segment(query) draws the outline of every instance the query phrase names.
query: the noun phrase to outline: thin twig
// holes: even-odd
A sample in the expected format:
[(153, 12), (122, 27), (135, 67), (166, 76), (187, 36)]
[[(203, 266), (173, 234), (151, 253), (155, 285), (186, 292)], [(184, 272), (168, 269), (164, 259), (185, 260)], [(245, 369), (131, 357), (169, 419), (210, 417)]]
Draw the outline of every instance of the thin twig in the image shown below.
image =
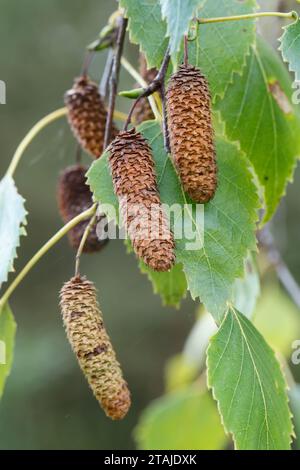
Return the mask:
[(86, 242), (91, 230), (95, 224), (96, 223), (97, 215), (97, 211), (90, 220), (85, 230), (80, 243), (76, 256), (75, 269), (75, 277), (79, 276), (80, 274), (80, 258), (81, 256)]
[(111, 75), (110, 80), (110, 92), (108, 110), (106, 124), (104, 143), (104, 149), (106, 149), (109, 144), (111, 136), (113, 120), (113, 116), (115, 107), (116, 97), (119, 77), (120, 67), (120, 63), (123, 51), (127, 25), (128, 21), (125, 17), (121, 17), (119, 21), (120, 22), (119, 26), (117, 39), (114, 57)]
[[(147, 90), (145, 90), (134, 102), (131, 107), (124, 125), (124, 131), (127, 131), (129, 125), (130, 125), (132, 118), (133, 113), (137, 105), (142, 99), (147, 97)], [(148, 96), (150, 96), (149, 94)]]
[(300, 308), (300, 287), (293, 276), (283, 259), (279, 251), (275, 245), (274, 238), (270, 230), (269, 224), (267, 225), (258, 233), (258, 239), (261, 245), (265, 250), (268, 258), (270, 262), (276, 271), (278, 277), (280, 281), (298, 308)]
[(44, 244), (25, 266), (10, 285), (0, 300), (0, 311), (6, 303), (14, 291), (21, 282), (30, 271), (43, 256), (64, 236), (73, 228), (81, 222), (93, 216), (97, 209), (97, 205), (96, 203), (87, 210), (77, 216), (70, 221), (63, 227), (49, 240)]

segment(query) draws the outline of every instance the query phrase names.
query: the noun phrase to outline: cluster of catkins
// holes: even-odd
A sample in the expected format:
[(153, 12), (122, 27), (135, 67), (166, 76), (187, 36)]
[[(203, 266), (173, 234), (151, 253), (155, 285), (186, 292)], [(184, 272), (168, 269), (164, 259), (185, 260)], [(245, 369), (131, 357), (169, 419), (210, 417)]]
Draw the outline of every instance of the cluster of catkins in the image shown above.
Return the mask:
[[(150, 268), (159, 272), (169, 271), (175, 263), (175, 242), (160, 200), (152, 151), (146, 139), (134, 128), (119, 132), (113, 125), (109, 162), (115, 192), (119, 201), (121, 216), (136, 254)], [(211, 113), (211, 99), (207, 81), (198, 68), (183, 64), (170, 78), (166, 95), (167, 115), (171, 154), (184, 189), (192, 200), (199, 203), (205, 203), (214, 197), (217, 183), (217, 173)], [(102, 315), (98, 304), (94, 285), (84, 278), (77, 276), (65, 284), (61, 292), (61, 309), (67, 335), (81, 367), (94, 393), (107, 415), (113, 419), (122, 419), (130, 408), (130, 394), (103, 322)], [(70, 126), (80, 146), (96, 159), (102, 155), (106, 117), (106, 109), (97, 87), (87, 76), (76, 79), (73, 88), (65, 94), (65, 98)], [(85, 181), (86, 168), (78, 165), (65, 169), (59, 181), (58, 199), (61, 215), (66, 222), (92, 204), (92, 195)], [(133, 116), (134, 125), (154, 117), (147, 99), (140, 101)], [(86, 243), (85, 251), (98, 251), (103, 245), (92, 228)], [(70, 241), (75, 248), (79, 246), (81, 238), (88, 222), (84, 222), (70, 232)], [(141, 58), (140, 73), (149, 84), (157, 74), (156, 69), (147, 70), (145, 59)]]

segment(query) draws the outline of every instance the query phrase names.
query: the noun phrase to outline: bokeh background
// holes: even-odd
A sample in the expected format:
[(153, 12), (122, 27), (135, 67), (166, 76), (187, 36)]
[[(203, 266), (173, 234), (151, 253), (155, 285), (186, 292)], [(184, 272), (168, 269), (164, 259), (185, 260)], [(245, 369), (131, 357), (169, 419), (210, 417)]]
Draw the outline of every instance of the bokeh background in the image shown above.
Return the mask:
[[(151, 286), (146, 277), (140, 273), (133, 255), (128, 256), (122, 241), (111, 241), (101, 254), (83, 257), (82, 270), (97, 285), (105, 320), (132, 391), (133, 405), (128, 418), (121, 423), (113, 423), (106, 419), (92, 395), (81, 373), (65, 336), (58, 306), (58, 293), (63, 283), (70, 278), (74, 269), (74, 254), (64, 239), (40, 262), (15, 292), (11, 304), (18, 326), (14, 366), (0, 406), (0, 449), (131, 449), (135, 446), (132, 433), (142, 409), (152, 400), (162, 394), (164, 387), (164, 368), (167, 360), (182, 349), (185, 338), (195, 319), (195, 306), (190, 299), (186, 299), (179, 310), (163, 308), (159, 297), (153, 294)], [(0, 79), (5, 81), (7, 86), (7, 104), (0, 107), (1, 175), (5, 172), (15, 148), (28, 130), (38, 119), (62, 105), (62, 97), (81, 68), (85, 46), (93, 40), (117, 6), (115, 0), (0, 0)], [(15, 269), (20, 269), (32, 255), (62, 224), (57, 210), (55, 194), (58, 174), (65, 167), (74, 162), (76, 145), (64, 118), (42, 132), (26, 152), (16, 174), (16, 181), (20, 192), (26, 199), (26, 207), (29, 212), (27, 230), (29, 236), (23, 239)], [(296, 279), (300, 282), (299, 220), (300, 213), (299, 198), (300, 172), (297, 171), (294, 185), (290, 187), (281, 209), (277, 241)], [(105, 54), (99, 54), (92, 66), (92, 78), (99, 79), (104, 66)], [(269, 31), (264, 30), (271, 40), (278, 35), (278, 22), (270, 20)], [(121, 72), (121, 89), (130, 88), (134, 83), (126, 72)], [(137, 50), (127, 43), (125, 54), (133, 62), (137, 62)], [(124, 100), (118, 100), (118, 109), (126, 111), (129, 104)], [(277, 6), (277, 2), (262, 2), (263, 7)], [(291, 2), (282, 2), (281, 9), (288, 9)]]

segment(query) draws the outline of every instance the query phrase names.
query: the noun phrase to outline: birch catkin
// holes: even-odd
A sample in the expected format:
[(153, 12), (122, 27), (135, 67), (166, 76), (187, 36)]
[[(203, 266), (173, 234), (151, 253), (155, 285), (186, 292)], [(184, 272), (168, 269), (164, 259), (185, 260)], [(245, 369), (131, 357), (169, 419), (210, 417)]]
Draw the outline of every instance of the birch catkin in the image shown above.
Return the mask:
[(162, 208), (157, 185), (153, 159), (150, 147), (144, 137), (133, 128), (129, 131), (120, 132), (110, 146), (110, 164), (115, 192), (119, 199), (121, 215), (136, 254), (151, 268), (156, 271), (169, 271), (175, 262), (175, 250), (174, 237), (168, 226), (168, 222)]
[[(74, 80), (73, 88), (65, 93), (65, 104), (68, 109), (68, 120), (75, 137), (83, 149), (87, 151), (94, 158), (99, 158), (103, 152), (103, 148), (107, 113), (102, 99), (99, 93), (97, 84), (93, 82), (86, 76), (82, 76)], [(118, 130), (113, 125), (112, 134), (112, 138), (117, 134)]]
[(65, 284), (61, 291), (61, 311), (67, 335), (73, 350), (77, 357), (80, 366), (96, 398), (99, 402), (108, 417), (114, 420), (119, 420), (125, 417), (131, 405), (130, 393), (122, 374), (121, 368), (118, 362), (109, 337), (104, 326), (101, 312), (97, 301), (96, 290), (93, 283), (81, 277), (75, 277)]
[[(132, 117), (134, 122), (136, 126), (140, 124), (145, 121), (154, 119), (155, 117), (149, 102), (148, 98), (143, 98), (137, 103)], [(140, 74), (147, 84), (150, 84), (155, 78), (158, 73), (157, 69), (155, 68), (148, 69), (146, 59), (144, 54), (140, 53), (139, 62), (140, 62), (139, 66), (139, 70)], [(137, 87), (139, 86), (137, 83)]]
[[(64, 223), (68, 222), (72, 219), (92, 206), (93, 203), (92, 194), (89, 187), (86, 183), (86, 176), (87, 168), (80, 165), (75, 165), (65, 169), (61, 174), (58, 182), (57, 195), (59, 210)], [(106, 220), (105, 216), (99, 216), (95, 224), (91, 229), (82, 252), (88, 253), (97, 252), (107, 243), (108, 239), (99, 239), (100, 230), (98, 225), (98, 234), (96, 228), (99, 221), (104, 228)], [(69, 231), (68, 236), (70, 244), (74, 249), (78, 249), (85, 230), (90, 221), (88, 220), (81, 222)]]
[(196, 67), (189, 65), (181, 65), (179, 69), (171, 78), (168, 86), (167, 97), (167, 110), (171, 152), (184, 189), (195, 202), (205, 203), (212, 199), (215, 193), (217, 185), (217, 172), (211, 112), (211, 98), (207, 80)]

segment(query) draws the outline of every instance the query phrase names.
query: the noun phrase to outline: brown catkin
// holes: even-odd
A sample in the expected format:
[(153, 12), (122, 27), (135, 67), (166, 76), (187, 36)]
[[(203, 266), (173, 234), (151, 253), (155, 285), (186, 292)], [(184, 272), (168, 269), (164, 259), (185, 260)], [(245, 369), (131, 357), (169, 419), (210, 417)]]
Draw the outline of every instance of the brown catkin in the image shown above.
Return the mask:
[(215, 193), (217, 185), (217, 175), (216, 158), (211, 113), (211, 98), (207, 80), (196, 67), (189, 65), (182, 65), (176, 73), (170, 78), (167, 94), (167, 110), (171, 152), (184, 189), (195, 202), (205, 203), (212, 199)]
[(169, 229), (167, 218), (163, 211), (157, 186), (154, 164), (151, 149), (143, 136), (133, 128), (129, 131), (120, 132), (110, 146), (110, 164), (115, 192), (119, 199), (121, 215), (136, 254), (151, 268), (156, 271), (168, 271), (175, 263), (175, 247), (173, 234)]
[[(92, 194), (89, 187), (86, 183), (86, 176), (87, 168), (80, 165), (75, 165), (65, 169), (61, 174), (59, 179), (57, 191), (57, 197), (59, 209), (62, 218), (65, 224), (73, 218), (89, 208), (93, 203)], [(108, 239), (99, 240), (96, 229), (98, 223), (101, 221), (101, 226), (105, 226), (105, 216), (99, 216), (95, 225), (92, 227), (85, 244), (83, 252), (88, 253), (99, 251), (106, 243)], [(90, 220), (86, 220), (81, 222), (69, 231), (68, 235), (71, 246), (75, 249), (78, 249), (85, 230)]]
[[(147, 98), (142, 98), (137, 104), (134, 111), (133, 116), (133, 122), (138, 125), (145, 121), (154, 119), (155, 117), (153, 113), (152, 109)], [(146, 60), (144, 54), (140, 53), (140, 60), (139, 58), (140, 63), (139, 70), (140, 74), (147, 84), (150, 84), (155, 78), (158, 72), (156, 68), (148, 69)]]
[[(97, 84), (93, 82), (86, 76), (82, 76), (74, 80), (73, 88), (66, 92), (64, 99), (68, 112), (68, 120), (75, 137), (83, 149), (89, 153), (95, 158), (99, 158), (102, 154), (104, 141), (107, 112), (102, 99), (99, 93)], [(113, 125), (112, 134), (112, 139), (117, 135), (118, 131)]]
[(78, 277), (74, 277), (64, 285), (61, 291), (61, 311), (67, 335), (73, 350), (77, 357), (80, 366), (96, 398), (104, 410), (107, 416), (114, 420), (118, 420), (124, 418), (130, 407), (131, 403), (130, 394), (127, 384), (123, 378), (121, 368), (118, 362), (109, 337), (104, 326), (102, 315), (97, 301), (96, 290), (94, 284), (84, 278)]

